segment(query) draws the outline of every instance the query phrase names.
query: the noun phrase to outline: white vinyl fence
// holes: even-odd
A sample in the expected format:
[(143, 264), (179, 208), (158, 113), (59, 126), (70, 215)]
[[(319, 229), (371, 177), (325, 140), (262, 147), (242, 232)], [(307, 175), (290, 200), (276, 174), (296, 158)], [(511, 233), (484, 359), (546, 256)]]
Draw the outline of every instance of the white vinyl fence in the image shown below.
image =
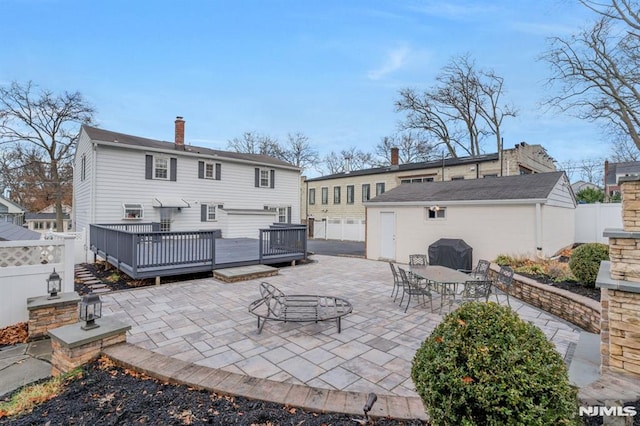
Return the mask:
[(49, 232), (45, 235), (45, 239), (50, 240), (70, 238), (74, 240), (74, 263), (76, 264), (93, 262), (93, 253), (89, 251), (87, 240), (87, 231), (85, 227), (80, 232)]
[(595, 204), (582, 204), (578, 205), (575, 211), (575, 243), (581, 243), (598, 242), (608, 244), (608, 238), (602, 236), (605, 228), (614, 228), (623, 229), (622, 216), (622, 203), (597, 203)]
[(365, 219), (353, 219), (349, 218), (345, 219), (337, 218), (327, 218), (322, 220), (315, 220), (314, 225), (313, 238), (320, 239), (355, 241), (365, 241)]
[(62, 279), (62, 292), (74, 292), (74, 239), (69, 237), (52, 240), (26, 241), (0, 241), (0, 295), (0, 328), (28, 320), (27, 298), (47, 295), (46, 280), (55, 269)]

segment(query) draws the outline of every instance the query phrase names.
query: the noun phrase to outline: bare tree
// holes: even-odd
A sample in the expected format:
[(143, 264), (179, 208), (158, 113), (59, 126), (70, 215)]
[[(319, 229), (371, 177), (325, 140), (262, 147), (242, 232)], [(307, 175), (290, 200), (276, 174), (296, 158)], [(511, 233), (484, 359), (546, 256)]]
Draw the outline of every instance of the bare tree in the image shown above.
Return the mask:
[(79, 125), (92, 123), (95, 110), (78, 92), (71, 93), (67, 92), (57, 95), (47, 90), (39, 90), (31, 81), (23, 85), (14, 82), (9, 85), (0, 87), (0, 143), (4, 148), (17, 153), (13, 160), (37, 175), (31, 176), (47, 187), (55, 204), (57, 230), (63, 230), (63, 212), (62, 205), (65, 200), (65, 193), (71, 185), (72, 174), (70, 170), (79, 132)]
[(636, 36), (640, 33), (640, 15), (637, 1), (630, 0), (612, 0), (608, 3), (605, 3), (601, 0), (578, 0), (585, 6), (595, 12), (605, 17), (620, 21), (629, 27)]
[(640, 161), (640, 151), (634, 143), (625, 135), (619, 135), (612, 140), (612, 146), (610, 160), (617, 163), (621, 162)]
[(287, 134), (286, 146), (283, 149), (284, 160), (304, 170), (317, 164), (319, 159), (318, 151), (311, 146), (307, 136), (300, 132), (296, 132)]
[(571, 182), (576, 177), (581, 180), (600, 186), (604, 183), (604, 159), (600, 158), (591, 158), (589, 159), (583, 159), (578, 161), (574, 160), (568, 160), (559, 165), (559, 169), (564, 171)]
[(396, 111), (407, 113), (406, 119), (401, 125), (401, 129), (411, 129), (430, 134), (436, 141), (435, 146), (444, 145), (450, 157), (457, 157), (459, 151), (472, 156), (481, 154), (481, 143), (487, 135), (495, 135), (497, 150), (500, 151), (502, 138), (501, 127), (505, 117), (517, 115), (514, 106), (502, 103), (501, 98), (504, 92), (504, 80), (491, 70), (478, 69), (469, 54), (453, 58), (445, 67), (437, 77), (438, 85), (431, 89), (420, 94), (414, 89), (402, 89), (399, 93), (401, 98), (395, 103)]
[(375, 148), (375, 153), (377, 157), (376, 165), (383, 166), (391, 164), (391, 148), (398, 148), (399, 163), (404, 164), (428, 161), (434, 158), (434, 151), (432, 146), (425, 140), (419, 137), (413, 132), (405, 132), (391, 136), (387, 136), (382, 138)]
[[(636, 14), (610, 16), (617, 10), (638, 10), (636, 1), (613, 1), (614, 7), (604, 8), (602, 16), (591, 26), (567, 39), (555, 37), (550, 40), (550, 49), (542, 56), (552, 67), (552, 76), (547, 80), (555, 93), (546, 103), (564, 112), (570, 112), (581, 118), (599, 123), (611, 133), (615, 134), (624, 133), (640, 150), (640, 38), (635, 32), (620, 28), (620, 22), (633, 24), (633, 19), (638, 19)], [(588, 6), (596, 8), (598, 3), (590, 1), (582, 1)], [(635, 25), (630, 25), (631, 30), (635, 30)], [(626, 9), (632, 5), (634, 9)]]
[(235, 138), (229, 141), (228, 142), (228, 148), (236, 152), (243, 153), (267, 155), (284, 160), (284, 151), (277, 140), (265, 135), (260, 134), (256, 132), (251, 131), (249, 132), (244, 132), (241, 138)]
[(373, 156), (369, 153), (364, 152), (354, 147), (350, 147), (350, 148), (343, 150), (339, 153), (333, 151), (325, 156), (323, 159), (323, 170), (320, 171), (329, 174), (333, 174), (368, 168), (374, 166)]

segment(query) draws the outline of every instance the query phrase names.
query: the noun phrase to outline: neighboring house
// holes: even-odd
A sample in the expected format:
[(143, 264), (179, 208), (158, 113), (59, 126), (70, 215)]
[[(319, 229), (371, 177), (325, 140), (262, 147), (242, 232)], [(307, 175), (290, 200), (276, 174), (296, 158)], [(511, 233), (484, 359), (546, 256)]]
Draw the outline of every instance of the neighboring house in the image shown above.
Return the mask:
[[(55, 204), (51, 204), (51, 205), (43, 209), (36, 213), (26, 213), (24, 220), (25, 221), (24, 225), (30, 230), (41, 233), (45, 233), (51, 231), (57, 231)], [(71, 215), (72, 209), (70, 205), (64, 204), (62, 205), (63, 213), (63, 228), (62, 232), (68, 231), (72, 229)]]
[(34, 240), (39, 240), (43, 237), (40, 233), (34, 232), (26, 229), (21, 226), (15, 225), (11, 223), (7, 222), (0, 222), (0, 241), (11, 241)]
[(0, 197), (0, 222), (9, 223), (20, 226), (24, 223), (24, 219), (25, 209), (19, 205), (3, 197)]
[(598, 185), (588, 182), (581, 180), (571, 184), (571, 187), (575, 195), (576, 194), (585, 189), (590, 189), (601, 190), (601, 189)]
[(574, 243), (576, 200), (564, 171), (546, 173), (467, 180), (402, 185), (366, 203), (367, 217), (366, 256), (371, 259), (387, 259), (406, 263), (410, 253), (427, 253), (428, 246), (441, 238), (462, 239), (473, 248), (473, 263), (480, 259), (493, 260), (500, 254), (516, 256), (552, 256), (559, 250)]
[(498, 153), (409, 164), (398, 164), (398, 148), (393, 148), (391, 154), (391, 166), (352, 171), (303, 180), (303, 188), (301, 192), (302, 220), (307, 220), (311, 237), (320, 238), (363, 241), (365, 232), (365, 202), (402, 184), (421, 182), (437, 182), (453, 180), (465, 180), (492, 177), (551, 172), (556, 170), (554, 161), (541, 145), (530, 145), (523, 142), (510, 149), (504, 150), (501, 158)]
[(618, 184), (619, 177), (634, 175), (640, 175), (640, 161), (636, 161), (615, 163), (610, 163), (605, 160), (604, 168), (605, 202), (611, 201), (615, 197), (620, 195), (620, 188)]
[(219, 229), (223, 238), (243, 237), (258, 238), (259, 230), (275, 222), (296, 222), (300, 216), (299, 201), (300, 169), (286, 162), (268, 156), (221, 151), (184, 144), (185, 121), (179, 116), (175, 122), (175, 142), (166, 142), (123, 134), (88, 126), (82, 127), (76, 152), (74, 170), (74, 225), (76, 230), (89, 229), (89, 224), (141, 223), (158, 222), (162, 231), (202, 230)]

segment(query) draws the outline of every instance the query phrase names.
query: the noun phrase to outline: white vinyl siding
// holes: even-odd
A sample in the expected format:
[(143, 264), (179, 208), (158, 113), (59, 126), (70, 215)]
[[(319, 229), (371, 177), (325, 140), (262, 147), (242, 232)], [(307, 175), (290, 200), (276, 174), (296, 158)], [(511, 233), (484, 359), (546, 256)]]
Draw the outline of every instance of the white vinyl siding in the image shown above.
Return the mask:
[[(263, 205), (290, 205), (292, 209), (292, 217), (300, 218), (300, 175), (297, 170), (279, 169), (265, 169), (274, 171), (277, 181), (272, 191), (254, 185), (254, 165), (220, 161), (224, 174), (224, 185), (216, 185), (211, 180), (198, 178), (198, 163), (203, 160), (195, 156), (177, 156), (177, 181), (145, 179), (144, 171), (147, 152), (110, 146), (98, 145), (96, 152), (98, 160), (96, 172), (99, 177), (95, 182), (96, 191), (93, 223), (116, 223), (122, 220), (122, 205), (125, 201), (140, 202), (144, 208), (144, 222), (160, 222), (160, 209), (154, 208), (152, 202), (155, 197), (180, 199), (189, 203), (191, 207), (182, 208), (174, 213), (171, 229), (175, 231), (204, 229), (201, 220), (200, 204), (206, 204), (211, 198), (213, 185), (215, 185), (215, 199), (226, 208), (235, 209), (263, 209)], [(221, 215), (218, 209), (216, 225), (212, 224), (212, 228), (222, 228), (220, 222), (227, 219), (227, 215)], [(252, 238), (258, 238), (258, 228), (254, 228), (251, 234)]]

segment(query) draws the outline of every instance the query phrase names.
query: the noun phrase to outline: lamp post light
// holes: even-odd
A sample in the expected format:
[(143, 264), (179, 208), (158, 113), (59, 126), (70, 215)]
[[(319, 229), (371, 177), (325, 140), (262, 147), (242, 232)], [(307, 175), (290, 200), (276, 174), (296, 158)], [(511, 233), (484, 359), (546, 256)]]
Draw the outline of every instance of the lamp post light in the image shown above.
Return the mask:
[(61, 297), (57, 293), (61, 291), (61, 279), (59, 275), (54, 269), (50, 276), (46, 279), (47, 287), (47, 291), (49, 295), (48, 299), (56, 299)]
[(90, 330), (99, 327), (95, 322), (96, 319), (101, 318), (102, 302), (97, 294), (90, 293), (83, 296), (79, 306), (79, 317), (81, 321), (86, 321), (85, 325), (80, 327), (84, 330)]

